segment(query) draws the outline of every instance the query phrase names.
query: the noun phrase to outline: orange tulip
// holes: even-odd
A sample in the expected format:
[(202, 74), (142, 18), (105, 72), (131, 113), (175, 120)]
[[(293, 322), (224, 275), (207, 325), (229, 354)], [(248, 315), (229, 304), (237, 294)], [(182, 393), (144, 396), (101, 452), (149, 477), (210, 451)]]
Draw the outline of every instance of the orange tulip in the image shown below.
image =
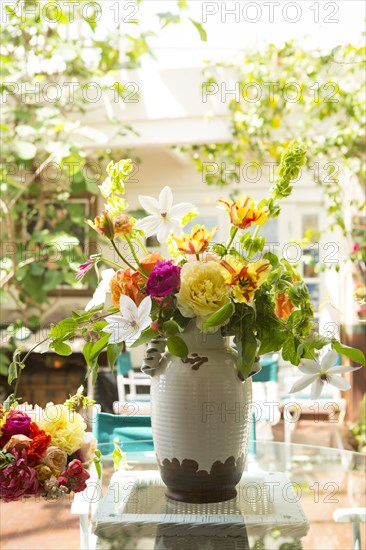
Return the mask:
[(178, 246), (179, 251), (188, 254), (199, 254), (204, 252), (207, 248), (211, 240), (216, 232), (218, 228), (216, 227), (211, 231), (210, 231), (202, 225), (196, 224), (192, 229), (190, 235), (186, 234), (179, 238), (173, 237), (176, 242)]
[(286, 295), (285, 292), (281, 292), (276, 295), (275, 300), (275, 311), (276, 315), (278, 318), (286, 320), (294, 310), (295, 308), (292, 303)]
[(268, 213), (267, 208), (258, 208), (252, 198), (247, 195), (241, 195), (235, 202), (229, 199), (221, 198), (217, 199), (218, 204), (223, 206), (229, 214), (232, 224), (239, 229), (245, 229), (253, 225), (261, 225), (265, 224), (268, 218)]
[(164, 259), (159, 252), (153, 252), (140, 261), (141, 266), (142, 266), (147, 273), (150, 274), (156, 265), (158, 261), (160, 261), (164, 260)]
[(237, 302), (248, 302), (252, 300), (255, 292), (265, 281), (269, 275), (271, 270), (271, 263), (267, 260), (261, 260), (248, 264), (247, 264), (230, 256), (220, 262), (223, 276), (227, 285), (231, 287), (233, 295)]

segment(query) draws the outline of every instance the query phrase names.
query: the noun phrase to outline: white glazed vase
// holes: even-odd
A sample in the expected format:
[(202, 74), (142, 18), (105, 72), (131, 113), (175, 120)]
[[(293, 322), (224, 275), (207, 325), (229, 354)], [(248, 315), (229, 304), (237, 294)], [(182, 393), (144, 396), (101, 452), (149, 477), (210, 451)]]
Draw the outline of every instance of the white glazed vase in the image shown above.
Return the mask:
[(168, 489), (166, 495), (175, 500), (200, 503), (226, 501), (236, 496), (235, 487), (240, 480), (245, 466), (250, 434), (252, 390), (251, 378), (243, 382), (237, 367), (237, 353), (227, 345), (219, 330), (213, 334), (200, 333), (192, 321), (182, 336), (189, 349), (188, 359), (183, 360), (166, 352), (161, 355), (165, 348), (165, 342), (161, 340), (152, 341), (147, 350), (143, 370), (152, 376), (151, 387), (151, 410), (154, 445), (162, 478)]

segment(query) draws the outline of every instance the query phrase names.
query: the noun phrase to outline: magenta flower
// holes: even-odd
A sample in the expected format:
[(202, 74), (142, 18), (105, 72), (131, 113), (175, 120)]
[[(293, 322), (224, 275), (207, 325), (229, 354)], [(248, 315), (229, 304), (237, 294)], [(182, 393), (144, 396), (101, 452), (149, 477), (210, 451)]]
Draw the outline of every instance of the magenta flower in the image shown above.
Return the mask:
[(171, 294), (175, 290), (179, 290), (180, 286), (180, 277), (181, 267), (174, 265), (172, 261), (162, 260), (164, 261), (158, 261), (156, 265), (150, 274), (147, 281), (145, 290), (148, 295), (160, 297)]
[(14, 435), (18, 435), (22, 434), (28, 436), (29, 436), (30, 429), (31, 419), (28, 415), (21, 411), (15, 410), (11, 410), (7, 416), (6, 422), (2, 428), (3, 436), (10, 438)]
[(76, 274), (76, 280), (81, 281), (88, 272), (94, 267), (96, 260), (95, 258), (91, 258), (86, 262), (78, 267), (78, 270)]
[(36, 472), (32, 465), (28, 463), (28, 458), (25, 449), (19, 452), (12, 450), (15, 457), (14, 462), (2, 469), (0, 469), (0, 498), (7, 502), (18, 500), (24, 495), (38, 495), (41, 489), (41, 487), (36, 477)]

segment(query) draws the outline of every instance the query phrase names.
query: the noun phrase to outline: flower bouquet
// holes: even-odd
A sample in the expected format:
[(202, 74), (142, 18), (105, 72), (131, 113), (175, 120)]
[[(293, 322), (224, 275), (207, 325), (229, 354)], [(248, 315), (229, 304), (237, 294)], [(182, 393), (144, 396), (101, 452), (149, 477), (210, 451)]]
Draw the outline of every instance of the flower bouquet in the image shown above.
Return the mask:
[[(216, 229), (197, 224), (188, 232), (183, 229), (199, 213), (192, 203), (175, 204), (171, 187), (164, 187), (158, 197), (140, 196), (139, 201), (146, 215), (138, 220), (127, 214), (125, 183), (133, 167), (128, 158), (107, 166), (108, 176), (99, 189), (105, 200), (105, 210), (89, 223), (110, 245), (116, 255), (113, 261), (100, 254), (93, 255), (80, 267), (77, 276), (80, 280), (92, 269), (96, 269), (100, 282), (85, 310), (76, 310), (66, 319), (51, 327), (48, 344), (57, 354), (68, 355), (72, 352), (68, 341), (76, 335), (85, 339), (83, 353), (94, 382), (98, 372), (98, 357), (105, 350), (111, 368), (125, 346), (132, 347), (148, 344), (142, 370), (152, 376), (151, 389), (152, 423), (155, 450), (161, 474), (171, 498), (188, 502), (214, 502), (233, 498), (244, 467), (251, 420), (251, 376), (260, 369), (260, 355), (281, 351), (283, 359), (299, 367), (303, 375), (292, 389), (297, 392), (312, 383), (313, 396), (319, 396), (327, 381), (345, 391), (351, 385), (339, 374), (353, 370), (350, 366), (335, 365), (340, 353), (365, 366), (365, 357), (360, 351), (343, 345), (333, 337), (319, 334), (313, 328), (313, 312), (308, 289), (294, 265), (266, 248), (266, 239), (259, 234), (263, 225), (280, 214), (280, 202), (292, 193), (292, 185), (305, 161), (306, 149), (294, 140), (283, 153), (275, 182), (268, 196), (257, 203), (246, 194), (233, 200), (224, 197), (217, 199), (218, 206), (227, 212), (231, 227), (225, 242), (215, 242)], [(166, 246), (170, 257), (165, 257), (158, 251), (147, 254), (144, 239), (153, 235)], [(26, 362), (18, 353), (11, 366), (9, 382), (17, 378)], [(60, 473), (62, 486), (69, 487), (67, 474)], [(233, 338), (231, 347), (226, 346), (223, 339), (228, 336)], [(328, 347), (328, 353), (319, 363), (318, 358)], [(110, 293), (112, 305), (106, 305), (106, 297)], [(235, 415), (225, 413), (235, 405)], [(111, 266), (100, 272), (102, 264)]]
[(16, 501), (24, 497), (41, 496), (48, 500), (55, 499), (66, 493), (83, 491), (90, 476), (88, 469), (94, 461), (99, 471), (99, 454), (96, 448), (96, 441), (92, 433), (86, 431), (86, 425), (82, 416), (74, 410), (75, 405), (91, 405), (87, 398), (82, 396), (82, 387), (77, 394), (61, 405), (48, 404), (45, 409), (30, 406), (26, 404), (20, 405), (15, 401), (5, 403), (0, 409), (0, 499), (6, 502)]

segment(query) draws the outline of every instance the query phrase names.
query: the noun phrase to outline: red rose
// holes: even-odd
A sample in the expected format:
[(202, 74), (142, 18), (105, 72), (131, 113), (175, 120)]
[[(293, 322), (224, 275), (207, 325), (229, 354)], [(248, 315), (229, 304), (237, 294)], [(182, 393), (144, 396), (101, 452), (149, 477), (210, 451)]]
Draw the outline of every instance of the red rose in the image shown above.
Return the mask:
[(84, 468), (80, 460), (76, 459), (74, 459), (74, 460), (70, 462), (66, 470), (67, 475), (70, 477), (80, 477), (84, 469)]
[(33, 438), (27, 451), (27, 453), (30, 458), (39, 459), (43, 457), (47, 449), (51, 442), (51, 436), (47, 434), (42, 430), (39, 430), (38, 434)]
[(70, 491), (77, 492), (83, 491), (86, 487), (86, 480), (89, 479), (90, 475), (86, 470), (80, 460), (74, 458), (67, 467), (61, 474), (58, 478), (58, 483), (67, 487)]
[(11, 410), (7, 417), (6, 422), (2, 428), (3, 436), (4, 436), (10, 439), (12, 435), (17, 435), (21, 434), (24, 435), (29, 436), (30, 427), (31, 419), (28, 415), (21, 411), (17, 410)]

